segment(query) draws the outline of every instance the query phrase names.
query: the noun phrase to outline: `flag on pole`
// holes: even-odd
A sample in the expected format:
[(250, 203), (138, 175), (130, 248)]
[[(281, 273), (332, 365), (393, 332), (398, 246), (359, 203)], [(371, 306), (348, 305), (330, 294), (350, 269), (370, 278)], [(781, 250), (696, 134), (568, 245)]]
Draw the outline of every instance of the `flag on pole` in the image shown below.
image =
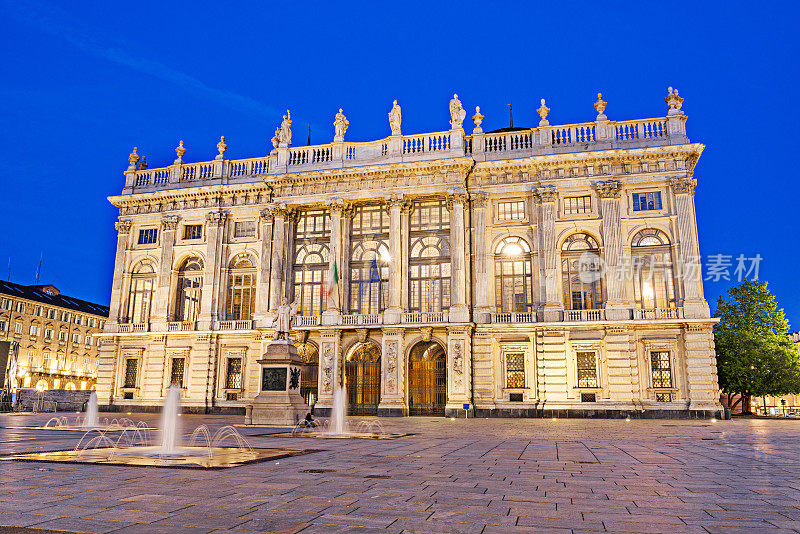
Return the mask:
[(370, 266), (370, 282), (380, 282), (380, 274), (377, 262), (377, 258), (373, 258), (372, 262)]
[(338, 300), (339, 282), (338, 267), (336, 259), (334, 257), (334, 262), (332, 267), (329, 271), (329, 278), (323, 289), (323, 291), (328, 300), (328, 307), (336, 309), (338, 308)]

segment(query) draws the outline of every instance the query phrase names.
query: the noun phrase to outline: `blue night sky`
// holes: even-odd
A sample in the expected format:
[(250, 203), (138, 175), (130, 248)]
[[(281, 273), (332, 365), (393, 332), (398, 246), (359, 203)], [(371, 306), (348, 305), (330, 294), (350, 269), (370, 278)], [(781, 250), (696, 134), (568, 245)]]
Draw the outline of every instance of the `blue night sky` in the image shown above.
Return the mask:
[[(800, 326), (800, 288), (794, 271), (800, 260), (796, 165), (798, 82), (797, 8), (794, 3), (696, 2), (567, 3), (499, 2), (308, 3), (140, 2), (129, 4), (107, 2), (53, 3), (0, 1), (4, 53), (0, 59), (0, 96), (3, 230), (0, 234), (0, 272), (5, 280), (7, 257), (11, 258), (11, 281), (32, 284), (41, 253), (44, 259), (41, 279), (74, 296), (108, 304), (113, 266), (116, 211), (105, 198), (121, 191), (128, 156), (134, 144), (154, 167), (172, 163), (179, 138), (185, 140), (187, 162), (213, 159), (219, 135), (225, 135), (230, 159), (263, 155), (285, 108), (293, 111), (295, 144), (305, 144), (309, 122), (314, 143), (331, 141), (333, 115), (341, 106), (350, 121), (347, 140), (362, 141), (388, 136), (387, 114), (395, 97), (402, 106), (404, 134), (448, 129), (448, 101), (456, 91), (470, 114), (480, 104), (486, 131), (508, 125), (507, 102), (513, 102), (515, 126), (536, 126), (539, 98), (547, 98), (552, 125), (594, 120), (594, 95), (602, 90), (610, 120), (664, 116), (666, 88), (672, 84), (685, 99), (689, 139), (708, 145), (695, 173), (698, 183), (696, 202), (702, 255), (763, 256), (759, 277), (769, 281), (795, 330)], [(711, 307), (730, 282), (706, 282), (706, 294)]]

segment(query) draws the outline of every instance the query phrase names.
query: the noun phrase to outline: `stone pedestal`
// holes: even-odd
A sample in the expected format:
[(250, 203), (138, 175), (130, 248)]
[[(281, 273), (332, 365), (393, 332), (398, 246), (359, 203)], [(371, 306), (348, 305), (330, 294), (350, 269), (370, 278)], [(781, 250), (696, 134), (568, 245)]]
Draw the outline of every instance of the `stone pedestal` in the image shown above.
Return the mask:
[(300, 386), (302, 362), (292, 341), (277, 340), (269, 343), (262, 359), (258, 360), (260, 367), (260, 393), (255, 397), (251, 417), (251, 424), (269, 424), (289, 426), (293, 426), (302, 419), (310, 410), (309, 406), (304, 402), (300, 394)]

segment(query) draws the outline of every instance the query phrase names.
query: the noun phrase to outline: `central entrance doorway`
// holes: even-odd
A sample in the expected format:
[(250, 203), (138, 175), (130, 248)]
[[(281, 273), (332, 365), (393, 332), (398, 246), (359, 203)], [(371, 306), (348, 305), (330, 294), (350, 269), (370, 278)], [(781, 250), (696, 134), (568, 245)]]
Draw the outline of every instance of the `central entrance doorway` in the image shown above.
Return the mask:
[(296, 346), (298, 354), (301, 358), (303, 364), (301, 373), (300, 394), (308, 406), (313, 408), (317, 398), (318, 386), (318, 375), (319, 363), (318, 350), (316, 346), (309, 342), (301, 343)]
[(348, 397), (348, 414), (353, 415), (376, 415), (380, 398), (380, 388), (381, 370), (380, 359), (381, 355), (380, 350), (376, 345), (370, 342), (363, 342), (357, 344), (351, 349), (346, 358), (345, 365), (346, 385)]
[(419, 342), (412, 348), (409, 358), (408, 380), (409, 386), (409, 415), (429, 415), (444, 416), (447, 397), (446, 354), (441, 345), (435, 342)]

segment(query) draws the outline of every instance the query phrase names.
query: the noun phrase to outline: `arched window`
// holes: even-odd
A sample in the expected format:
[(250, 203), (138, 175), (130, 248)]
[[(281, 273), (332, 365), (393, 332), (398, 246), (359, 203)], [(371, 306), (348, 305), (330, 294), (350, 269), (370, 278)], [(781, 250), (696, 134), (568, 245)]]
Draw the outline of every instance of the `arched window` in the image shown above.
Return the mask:
[(526, 241), (519, 237), (514, 236), (505, 238), (495, 247), (495, 283), (496, 305), (499, 312), (532, 312), (532, 272), (530, 258), (530, 248)]
[(201, 294), (203, 281), (203, 265), (201, 260), (197, 257), (190, 257), (184, 261), (179, 270), (177, 278), (177, 289), (175, 311), (175, 317), (177, 321), (188, 322), (196, 322), (200, 313)]
[(568, 237), (562, 245), (561, 250), (563, 303), (566, 310), (598, 309), (602, 307), (603, 302), (602, 273), (600, 264), (599, 247), (596, 240), (588, 234), (582, 233), (577, 233)]
[(226, 310), (227, 320), (251, 320), (253, 315), (256, 288), (255, 281), (256, 274), (254, 265), (247, 256), (239, 255), (231, 261), (228, 280)]
[(388, 293), (389, 259), (389, 218), (384, 205), (359, 205), (354, 208), (350, 233), (350, 281), (349, 289), (350, 313), (372, 314), (382, 312), (387, 305)]
[(299, 309), (301, 316), (320, 315), (327, 307), (327, 300), (324, 295), (323, 286), (327, 281), (327, 276), (329, 268), (329, 250), (328, 245), (321, 243), (308, 243), (301, 246), (296, 252), (294, 270), (294, 298), (300, 301)]
[(637, 233), (633, 238), (631, 251), (634, 274), (634, 296), (636, 305), (638, 309), (655, 308), (671, 308), (676, 307), (676, 298), (674, 286), (674, 276), (671, 257), (671, 250), (669, 238), (661, 231), (654, 229), (646, 229)]
[(351, 271), (350, 294), (350, 312), (363, 314), (380, 313), (385, 309), (388, 296), (389, 250), (385, 241), (365, 240), (355, 244), (352, 248), (350, 267)]
[(155, 284), (156, 272), (152, 263), (148, 261), (142, 261), (135, 266), (131, 274), (131, 281), (128, 299), (127, 316), (127, 322), (136, 323), (146, 323), (149, 321)]
[[(293, 294), (294, 300), (299, 300), (299, 313), (306, 316), (313, 315), (319, 315), (327, 309), (328, 301), (323, 289), (328, 278), (329, 262), (329, 247), (331, 231), (330, 226), (330, 212), (325, 209), (311, 209), (298, 211), (294, 237)], [(338, 270), (341, 277), (341, 265)]]
[(409, 279), (409, 311), (438, 312), (450, 307), (450, 278), (451, 274), (450, 251), (450, 213), (444, 200), (414, 202), (410, 216)]

